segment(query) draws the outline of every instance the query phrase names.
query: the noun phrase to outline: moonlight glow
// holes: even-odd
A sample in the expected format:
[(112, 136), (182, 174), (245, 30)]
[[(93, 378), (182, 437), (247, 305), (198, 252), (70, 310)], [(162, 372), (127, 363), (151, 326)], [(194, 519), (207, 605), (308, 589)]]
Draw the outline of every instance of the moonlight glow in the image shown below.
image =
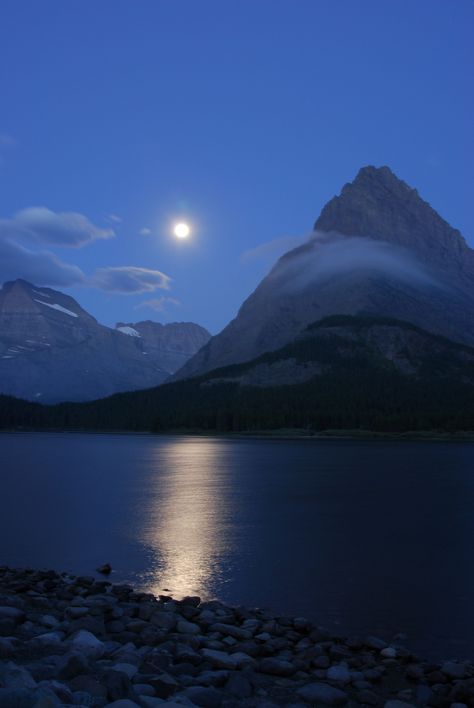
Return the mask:
[(189, 225), (183, 222), (182, 222), (175, 224), (173, 232), (176, 237), (180, 239), (184, 239), (188, 237), (190, 233), (190, 229)]

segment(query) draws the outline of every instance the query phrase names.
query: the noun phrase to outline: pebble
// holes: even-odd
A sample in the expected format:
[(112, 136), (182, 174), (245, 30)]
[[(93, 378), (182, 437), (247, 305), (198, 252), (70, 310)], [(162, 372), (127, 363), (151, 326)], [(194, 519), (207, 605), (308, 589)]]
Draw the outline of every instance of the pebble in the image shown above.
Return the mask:
[(173, 708), (284, 708), (303, 708), (307, 706), (354, 706), (361, 704), (375, 708), (407, 708), (427, 706), (431, 708), (474, 708), (474, 666), (467, 662), (448, 661), (441, 664), (423, 662), (401, 647), (394, 648), (382, 639), (370, 636), (365, 639), (335, 637), (303, 617), (276, 617), (267, 611), (227, 606), (218, 601), (202, 602), (198, 596), (189, 596), (180, 601), (164, 595), (158, 597), (92, 577), (62, 576), (52, 571), (12, 570), (0, 565), (0, 708), (59, 708), (85, 705), (89, 708), (158, 708), (162, 705)]
[(346, 693), (336, 688), (324, 683), (310, 683), (297, 690), (297, 695), (305, 701), (311, 703), (320, 703), (331, 706), (337, 706), (346, 705), (348, 698)]

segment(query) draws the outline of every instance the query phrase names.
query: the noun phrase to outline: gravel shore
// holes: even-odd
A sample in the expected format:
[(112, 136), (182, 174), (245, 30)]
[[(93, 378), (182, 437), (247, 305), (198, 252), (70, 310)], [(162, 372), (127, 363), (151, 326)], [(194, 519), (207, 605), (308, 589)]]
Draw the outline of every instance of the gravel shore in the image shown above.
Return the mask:
[(393, 708), (432, 706), (436, 708), (474, 707), (474, 664), (467, 662), (448, 661), (438, 664), (423, 661), (408, 650), (375, 637), (354, 638), (336, 637), (302, 617), (280, 617), (263, 610), (228, 606), (216, 601), (201, 602), (200, 597), (187, 597), (179, 601), (165, 595), (158, 597), (92, 577), (78, 577), (51, 571), (0, 567), (0, 708), (54, 708), (73, 705), (121, 708), (154, 708), (161, 705), (212, 708), (254, 707), (363, 706)]

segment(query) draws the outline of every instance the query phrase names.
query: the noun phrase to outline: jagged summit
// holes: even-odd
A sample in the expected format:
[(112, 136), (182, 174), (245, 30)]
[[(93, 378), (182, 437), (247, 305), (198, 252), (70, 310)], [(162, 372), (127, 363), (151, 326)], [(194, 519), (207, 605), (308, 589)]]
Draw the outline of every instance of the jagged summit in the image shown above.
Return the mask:
[(335, 232), (348, 236), (360, 236), (392, 243), (409, 249), (421, 256), (428, 265), (456, 270), (462, 278), (467, 276), (472, 277), (474, 272), (473, 254), (460, 232), (448, 224), (430, 205), (419, 196), (418, 191), (397, 177), (389, 167), (366, 166), (361, 169), (353, 181), (344, 185), (339, 195), (331, 199), (324, 207), (314, 226), (316, 232)]
[(314, 232), (306, 243), (283, 255), (242, 306), (236, 318), (218, 335), (210, 340), (174, 377), (181, 378), (202, 373), (221, 366), (249, 360), (267, 351), (274, 350), (290, 341), (309, 323), (331, 315), (366, 315), (391, 317), (409, 322), (458, 341), (474, 345), (474, 251), (470, 249), (458, 230), (453, 228), (411, 187), (397, 177), (389, 167), (366, 166), (324, 206), (314, 226)]

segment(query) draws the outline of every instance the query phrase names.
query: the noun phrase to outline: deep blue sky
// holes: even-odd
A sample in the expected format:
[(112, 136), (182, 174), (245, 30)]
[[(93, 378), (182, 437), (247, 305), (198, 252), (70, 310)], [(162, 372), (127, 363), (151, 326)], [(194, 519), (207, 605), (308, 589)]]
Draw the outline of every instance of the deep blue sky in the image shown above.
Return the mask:
[[(388, 164), (474, 244), (473, 94), (472, 90), (474, 3), (470, 0), (357, 0), (8, 0), (2, 0), (0, 24), (0, 220), (0, 239), (7, 239), (0, 281), (38, 272), (36, 279), (64, 289), (52, 275), (45, 250), (80, 268), (90, 283), (66, 290), (105, 324), (149, 318), (161, 321), (193, 320), (216, 332), (226, 324), (278, 255), (278, 248), (265, 258), (242, 258), (243, 253), (271, 240), (306, 235), (325, 202), (365, 164)], [(66, 230), (53, 245), (37, 223), (26, 232), (17, 212), (33, 206), (84, 214), (98, 229), (114, 229), (115, 237), (102, 240), (87, 222), (90, 243), (80, 248), (67, 247), (71, 225), (60, 220), (56, 228)], [(131, 285), (126, 271), (94, 271), (130, 265), (159, 271), (171, 277), (170, 289), (122, 294), (115, 289), (143, 290), (142, 274), (134, 270)], [(170, 236), (170, 223), (182, 216), (193, 225), (193, 238), (179, 243)], [(179, 305), (168, 300), (162, 313), (138, 304), (164, 297), (179, 300)], [(164, 280), (152, 275), (148, 289)], [(122, 221), (106, 220), (111, 213)]]

